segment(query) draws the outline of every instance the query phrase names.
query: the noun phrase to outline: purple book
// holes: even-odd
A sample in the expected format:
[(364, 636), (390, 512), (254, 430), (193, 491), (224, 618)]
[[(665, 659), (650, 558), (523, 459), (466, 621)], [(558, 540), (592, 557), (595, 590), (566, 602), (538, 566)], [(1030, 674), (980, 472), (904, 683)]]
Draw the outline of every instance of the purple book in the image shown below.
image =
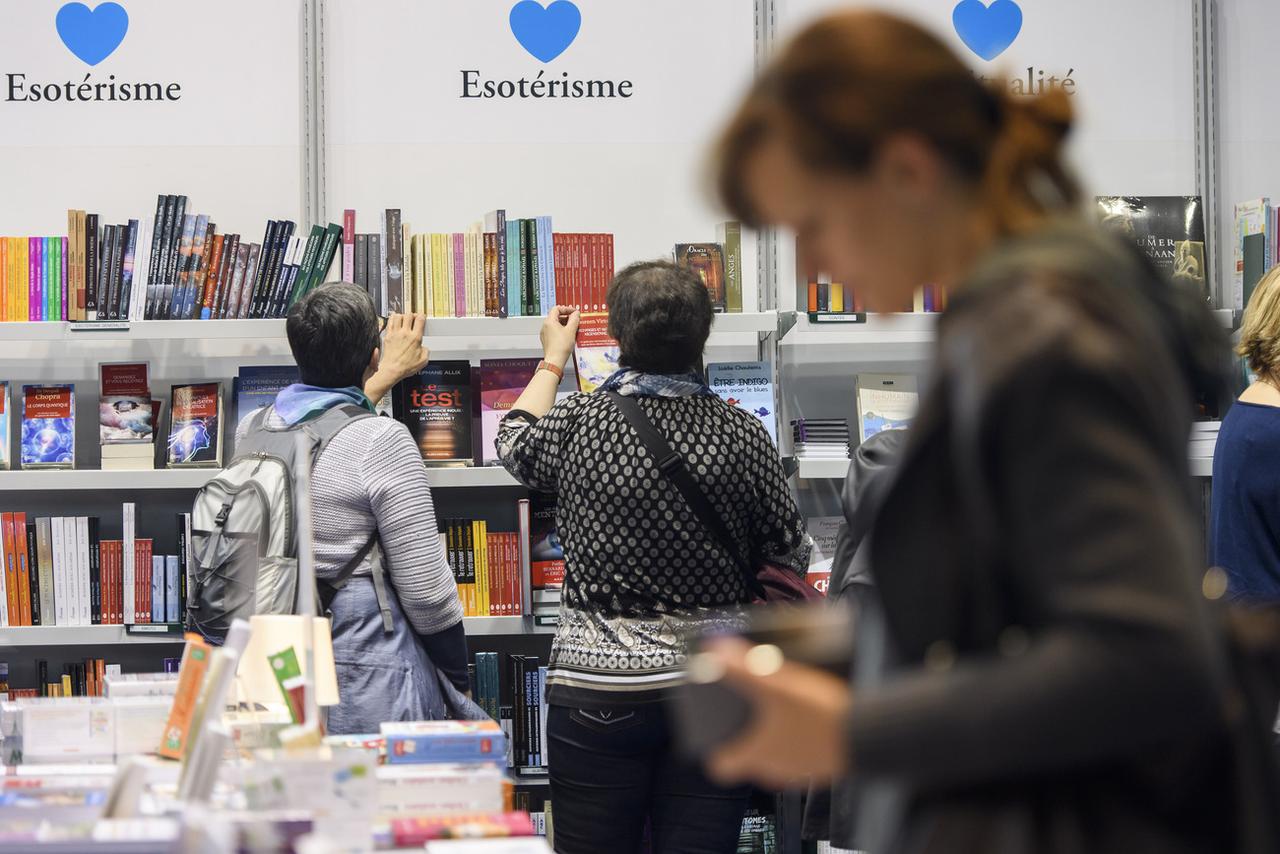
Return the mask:
[(466, 305), (466, 280), (465, 276), (466, 264), (465, 235), (461, 233), (453, 233), (455, 300), (455, 317), (463, 317), (467, 316)]
[(62, 236), (60, 248), (61, 252), (60, 280), (61, 312), (61, 319), (66, 320), (70, 318), (68, 311), (68, 239)]
[(498, 426), (501, 420), (512, 408), (516, 401), (532, 379), (540, 362), (537, 357), (525, 358), (481, 359), (479, 366), (480, 412), (482, 443), (482, 465), (491, 465), (497, 462), (496, 442)]
[(29, 320), (34, 321), (43, 321), (43, 294), (42, 283), (43, 269), (41, 253), (43, 241), (38, 237), (31, 237), (29, 241)]

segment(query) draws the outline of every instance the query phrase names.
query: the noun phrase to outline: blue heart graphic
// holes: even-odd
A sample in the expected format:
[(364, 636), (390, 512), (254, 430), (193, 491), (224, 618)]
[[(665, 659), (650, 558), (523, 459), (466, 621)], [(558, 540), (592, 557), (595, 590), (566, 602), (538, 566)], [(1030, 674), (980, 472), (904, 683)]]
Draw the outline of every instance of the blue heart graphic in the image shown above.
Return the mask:
[(580, 30), (582, 19), (580, 11), (576, 5), (568, 0), (558, 0), (545, 7), (535, 0), (521, 0), (511, 10), (509, 20), (511, 29), (517, 40), (526, 51), (544, 63), (549, 63), (565, 51), (575, 40)]
[(90, 66), (95, 66), (113, 53), (123, 41), (129, 26), (128, 14), (124, 8), (115, 2), (102, 3), (92, 10), (83, 3), (73, 2), (60, 7), (56, 17), (56, 29), (65, 46), (76, 56)]
[(996, 0), (987, 6), (978, 0), (960, 0), (953, 12), (953, 23), (957, 33), (966, 46), (984, 60), (991, 61), (1005, 51), (1019, 35), (1023, 21), (1023, 12), (1014, 0)]

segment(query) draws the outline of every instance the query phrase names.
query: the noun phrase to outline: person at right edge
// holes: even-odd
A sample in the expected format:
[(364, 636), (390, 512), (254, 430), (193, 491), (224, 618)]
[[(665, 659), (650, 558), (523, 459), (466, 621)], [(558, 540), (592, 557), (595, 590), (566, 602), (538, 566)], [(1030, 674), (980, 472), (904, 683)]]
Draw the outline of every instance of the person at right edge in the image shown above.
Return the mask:
[(1078, 211), (1081, 193), (1063, 162), (1062, 146), (1072, 123), (1071, 98), (1059, 91), (1022, 99), (983, 83), (940, 39), (906, 20), (884, 13), (852, 11), (822, 18), (799, 34), (760, 75), (724, 136), (719, 154), (721, 194), (744, 223), (792, 228), (804, 266), (856, 284), (870, 309), (900, 302), (925, 282), (949, 293), (918, 414), (868, 537), (870, 566), (882, 612), (878, 643), (859, 644), (856, 686), (803, 665), (753, 656), (746, 641), (728, 637), (713, 642), (697, 670), (720, 678), (748, 699), (754, 712), (744, 729), (708, 757), (708, 770), (723, 783), (858, 780), (858, 847), (879, 854), (1115, 854), (1240, 851), (1236, 804), (1259, 786), (1239, 786), (1225, 710), (1227, 644), (1210, 609), (1188, 459), (1193, 393), (1222, 386), (1226, 341), (1200, 297), (1170, 285), (1136, 247), (1104, 234)]

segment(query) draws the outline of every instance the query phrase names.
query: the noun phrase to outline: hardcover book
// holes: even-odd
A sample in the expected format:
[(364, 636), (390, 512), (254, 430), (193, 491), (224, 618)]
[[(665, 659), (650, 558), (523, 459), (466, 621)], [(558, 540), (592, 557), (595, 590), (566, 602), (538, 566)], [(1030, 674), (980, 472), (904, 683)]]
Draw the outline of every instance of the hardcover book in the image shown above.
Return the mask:
[(496, 441), (498, 426), (501, 420), (511, 409), (534, 375), (540, 360), (536, 358), (505, 358), (479, 361), (480, 383), (482, 463), (488, 465), (497, 463)]
[(893, 374), (858, 374), (857, 379), (857, 402), (860, 436), (863, 441), (881, 431), (907, 428), (914, 417), (918, 406), (917, 380), (913, 375)]
[(20, 464), (24, 468), (75, 468), (75, 401), (73, 384), (23, 386), (23, 410)]
[(711, 297), (714, 311), (722, 313), (727, 311), (727, 292), (725, 277), (724, 251), (720, 244), (712, 243), (697, 243), (693, 244), (677, 244), (674, 249), (675, 261), (678, 265), (688, 267), (698, 274)]
[(587, 393), (594, 391), (619, 369), (619, 345), (608, 333), (608, 314), (603, 312), (582, 313), (575, 343), (574, 362), (580, 391)]
[(169, 467), (220, 467), (222, 462), (221, 423), (222, 397), (220, 383), (173, 385), (167, 459)]
[(151, 444), (154, 440), (152, 413), (152, 403), (148, 376), (149, 366), (147, 362), (135, 363), (105, 363), (100, 365), (100, 402), (99, 413), (100, 443), (104, 445), (119, 444)]
[(777, 444), (777, 425), (772, 375), (769, 364), (764, 362), (714, 363), (707, 366), (708, 384), (717, 395), (730, 404), (755, 416), (765, 427), (771, 439)]
[(472, 429), (473, 395), (471, 366), (467, 360), (433, 362), (416, 375), (403, 380), (397, 387), (394, 404), (395, 417), (407, 426), (427, 464), (439, 466), (470, 466), (474, 460)]
[(1104, 226), (1135, 242), (1168, 278), (1197, 289), (1207, 300), (1211, 298), (1206, 279), (1205, 232), (1203, 207), (1199, 196), (1156, 196), (1134, 197), (1113, 196), (1096, 198)]

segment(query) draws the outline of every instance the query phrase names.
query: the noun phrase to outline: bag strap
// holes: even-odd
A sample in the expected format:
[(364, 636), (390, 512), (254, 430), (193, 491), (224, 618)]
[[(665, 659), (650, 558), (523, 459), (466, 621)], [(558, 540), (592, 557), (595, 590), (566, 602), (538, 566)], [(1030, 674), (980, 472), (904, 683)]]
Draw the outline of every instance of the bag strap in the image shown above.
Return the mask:
[(698, 518), (720, 544), (732, 557), (742, 571), (750, 589), (754, 591), (758, 586), (750, 566), (737, 547), (723, 519), (694, 479), (681, 456), (652, 424), (635, 400), (612, 391), (603, 394), (629, 422), (654, 460), (659, 470), (677, 489)]

